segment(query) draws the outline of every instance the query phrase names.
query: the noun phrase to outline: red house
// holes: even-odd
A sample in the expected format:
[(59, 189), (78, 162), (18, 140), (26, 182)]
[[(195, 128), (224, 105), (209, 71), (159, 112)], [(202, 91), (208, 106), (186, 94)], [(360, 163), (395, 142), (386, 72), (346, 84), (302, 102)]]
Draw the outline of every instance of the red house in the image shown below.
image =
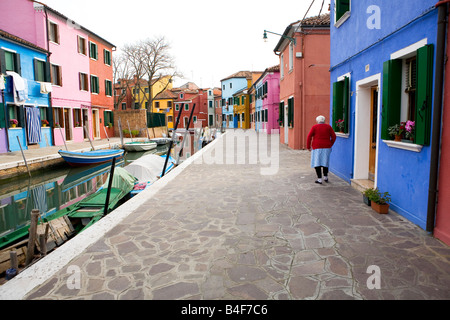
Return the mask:
[(288, 26), (274, 50), (275, 54), (280, 56), (280, 106), (279, 110), (280, 134), (280, 142), (286, 144), (293, 149), (306, 149), (306, 141), (310, 128), (315, 124), (315, 120), (318, 115), (324, 115), (329, 123), (329, 106), (330, 92), (329, 75), (330, 53), (330, 14), (308, 18), (293, 23)]
[(192, 129), (198, 126), (203, 127), (208, 126), (208, 108), (207, 101), (208, 103), (207, 91), (203, 89), (177, 88), (171, 91), (178, 94), (178, 98), (174, 102), (175, 107), (174, 118), (175, 122), (181, 109), (182, 112), (178, 126), (178, 129), (184, 129), (188, 128), (189, 119), (192, 112), (192, 117), (191, 121), (189, 125), (189, 129)]

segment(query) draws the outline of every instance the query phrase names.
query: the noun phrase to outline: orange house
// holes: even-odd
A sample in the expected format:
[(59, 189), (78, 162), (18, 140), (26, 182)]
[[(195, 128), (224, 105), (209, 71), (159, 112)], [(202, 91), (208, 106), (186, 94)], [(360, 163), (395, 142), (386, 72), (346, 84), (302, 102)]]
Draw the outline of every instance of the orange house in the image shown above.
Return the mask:
[[(114, 118), (113, 114), (114, 108), (114, 98), (113, 87), (114, 89), (113, 77), (112, 56), (115, 46), (102, 38), (92, 33), (89, 33), (89, 38), (87, 42), (87, 53), (90, 59), (90, 73), (88, 81), (91, 95), (91, 108), (89, 118), (91, 131), (90, 136), (94, 139), (104, 139), (108, 137), (114, 136)], [(80, 86), (86, 79), (80, 79)]]
[(280, 142), (286, 144), (293, 149), (306, 149), (306, 142), (307, 136), (318, 115), (324, 115), (329, 123), (330, 80), (329, 72), (330, 58), (330, 18), (329, 14), (308, 18), (302, 21), (298, 21), (289, 25), (274, 50), (275, 54), (279, 55), (280, 59), (280, 112), (279, 116), (280, 126)]

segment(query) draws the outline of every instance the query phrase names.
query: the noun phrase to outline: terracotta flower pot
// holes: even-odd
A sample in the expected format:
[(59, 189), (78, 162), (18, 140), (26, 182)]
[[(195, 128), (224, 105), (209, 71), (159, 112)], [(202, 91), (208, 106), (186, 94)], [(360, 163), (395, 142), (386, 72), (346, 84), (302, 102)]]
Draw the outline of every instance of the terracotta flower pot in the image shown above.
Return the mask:
[(387, 214), (389, 211), (389, 204), (379, 204), (377, 203), (372, 201), (371, 206), (373, 210), (380, 214)]
[(401, 141), (402, 139), (401, 135), (395, 135), (395, 139), (393, 140), (397, 141)]

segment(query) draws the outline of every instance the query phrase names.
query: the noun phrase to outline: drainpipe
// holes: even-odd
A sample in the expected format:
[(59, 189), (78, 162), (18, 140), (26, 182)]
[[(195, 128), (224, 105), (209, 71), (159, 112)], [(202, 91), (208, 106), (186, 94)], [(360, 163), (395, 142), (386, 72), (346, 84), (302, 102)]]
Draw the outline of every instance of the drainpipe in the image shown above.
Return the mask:
[(438, 2), (435, 6), (438, 10), (438, 26), (437, 35), (436, 64), (435, 86), (434, 95), (433, 117), (432, 142), (431, 149), (430, 170), (429, 189), (426, 231), (431, 232), (434, 230), (435, 222), (436, 206), (438, 198), (438, 184), (439, 164), (441, 128), (441, 119), (443, 100), (444, 73), (446, 53), (445, 55), (446, 44), (447, 14), (449, 0), (447, 0)]

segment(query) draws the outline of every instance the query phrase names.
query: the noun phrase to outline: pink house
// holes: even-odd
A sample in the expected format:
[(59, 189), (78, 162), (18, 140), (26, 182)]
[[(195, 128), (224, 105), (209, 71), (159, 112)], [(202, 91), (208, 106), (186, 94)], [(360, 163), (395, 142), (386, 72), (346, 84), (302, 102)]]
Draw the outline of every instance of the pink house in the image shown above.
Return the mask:
[(94, 84), (90, 83), (91, 76), (90, 69), (90, 61), (92, 56), (97, 54), (97, 46), (92, 46), (89, 40), (91, 32), (55, 10), (35, 1), (29, 0), (0, 0), (0, 28), (47, 50), (51, 53), (49, 57), (51, 81), (51, 97), (52, 117), (48, 119), (52, 128), (55, 145), (64, 145), (64, 141), (82, 142), (86, 138), (83, 126), (88, 128), (90, 139), (95, 138), (92, 132), (94, 116), (91, 104), (91, 92), (98, 83)]
[(270, 134), (279, 132), (279, 115), (280, 93), (280, 66), (276, 65), (265, 70), (260, 79), (260, 81), (262, 84), (263, 91), (261, 112), (265, 114), (264, 119), (265, 121), (261, 123), (261, 131)]

